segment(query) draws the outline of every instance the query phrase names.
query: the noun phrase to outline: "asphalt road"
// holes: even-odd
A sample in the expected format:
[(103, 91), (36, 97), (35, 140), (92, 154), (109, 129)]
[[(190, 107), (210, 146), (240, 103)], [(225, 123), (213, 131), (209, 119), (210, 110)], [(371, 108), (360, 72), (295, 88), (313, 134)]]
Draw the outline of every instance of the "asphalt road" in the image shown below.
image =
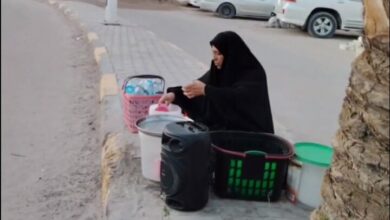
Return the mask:
[(1, 2), (2, 9), (1, 54), (1, 129), (1, 218), (9, 220), (29, 219), (33, 220), (74, 219), (99, 219), (99, 212), (97, 208), (99, 203), (100, 171), (100, 145), (97, 133), (99, 126), (97, 122), (98, 115), (98, 83), (99, 75), (90, 50), (81, 32), (60, 13), (45, 1), (23, 0), (5, 0)]
[(348, 81), (351, 63), (354, 58), (353, 52), (340, 50), (338, 45), (356, 39), (356, 35), (349, 36), (344, 34), (338, 35), (332, 39), (316, 39), (297, 29), (277, 29), (265, 28), (267, 20), (258, 20), (238, 18), (234, 19), (225, 19), (217, 17), (211, 13), (188, 7), (179, 7), (169, 10), (158, 10), (158, 4), (155, 9), (119, 9), (119, 16), (126, 20), (139, 25), (153, 32), (158, 36), (171, 43), (181, 48), (207, 66), (211, 63), (211, 53), (209, 42), (219, 31), (232, 30), (239, 33), (262, 64), (267, 72), (271, 105), (274, 121), (290, 133), (292, 141), (312, 141), (330, 145), (333, 137), (338, 127), (338, 117)]

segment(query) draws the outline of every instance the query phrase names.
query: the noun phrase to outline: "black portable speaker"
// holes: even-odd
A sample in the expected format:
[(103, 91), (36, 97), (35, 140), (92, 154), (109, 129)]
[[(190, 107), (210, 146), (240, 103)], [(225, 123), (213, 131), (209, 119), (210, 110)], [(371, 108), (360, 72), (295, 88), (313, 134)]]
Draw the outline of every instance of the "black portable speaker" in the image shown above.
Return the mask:
[(168, 206), (174, 209), (182, 211), (195, 211), (204, 207), (208, 203), (210, 155), (211, 147), (210, 139), (207, 127), (198, 123), (186, 121), (188, 122), (174, 122), (167, 125), (163, 131), (162, 142), (160, 182), (161, 189), (165, 196), (165, 201)]

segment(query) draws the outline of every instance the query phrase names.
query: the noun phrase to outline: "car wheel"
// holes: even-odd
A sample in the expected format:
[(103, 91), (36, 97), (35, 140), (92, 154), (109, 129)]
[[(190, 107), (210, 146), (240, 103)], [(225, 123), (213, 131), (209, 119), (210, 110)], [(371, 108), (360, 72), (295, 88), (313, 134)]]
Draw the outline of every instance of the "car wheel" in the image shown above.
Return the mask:
[(310, 35), (315, 37), (322, 38), (329, 38), (333, 36), (336, 30), (337, 22), (336, 23), (336, 18), (331, 14), (327, 12), (317, 12), (310, 17), (307, 28)]
[(236, 11), (234, 6), (232, 4), (226, 3), (224, 4), (222, 4), (218, 9), (218, 13), (221, 17), (228, 18), (232, 18), (236, 15)]

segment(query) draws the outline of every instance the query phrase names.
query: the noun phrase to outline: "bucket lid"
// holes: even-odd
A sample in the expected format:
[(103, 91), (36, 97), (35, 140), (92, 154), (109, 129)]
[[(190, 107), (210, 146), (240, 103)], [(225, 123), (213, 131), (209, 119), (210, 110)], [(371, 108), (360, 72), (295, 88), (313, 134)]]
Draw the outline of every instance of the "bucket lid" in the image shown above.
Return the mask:
[(180, 116), (182, 115), (182, 111), (180, 106), (173, 104), (165, 105), (167, 104), (153, 104), (149, 106), (149, 110), (148, 113), (149, 115), (164, 114), (176, 115)]
[(298, 142), (300, 143), (295, 143), (295, 150), (296, 158), (300, 161), (319, 166), (324, 167), (329, 167), (330, 164), (332, 159), (333, 153), (333, 148), (323, 145), (317, 143), (305, 142)]
[(171, 115), (152, 115), (144, 118), (140, 119), (136, 122), (136, 125), (139, 131), (149, 135), (161, 137), (164, 129), (166, 125), (172, 122), (181, 121), (185, 121), (187, 120), (183, 117)]
[(165, 128), (163, 132), (164, 134), (168, 134), (171, 136), (181, 137), (189, 135), (195, 135), (203, 133), (208, 132), (208, 127), (198, 122), (191, 121), (188, 121), (184, 122), (177, 122), (168, 124)]

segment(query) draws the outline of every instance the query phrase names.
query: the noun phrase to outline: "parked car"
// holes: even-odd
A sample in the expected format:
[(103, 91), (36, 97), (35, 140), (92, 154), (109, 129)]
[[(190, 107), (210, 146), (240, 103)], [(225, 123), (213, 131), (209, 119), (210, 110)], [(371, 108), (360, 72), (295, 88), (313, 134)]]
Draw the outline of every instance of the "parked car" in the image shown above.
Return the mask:
[(198, 7), (200, 6), (200, 2), (203, 0), (175, 0), (181, 5), (191, 5), (193, 6)]
[(189, 4), (189, 0), (175, 0), (181, 5), (188, 5)]
[(269, 18), (274, 9), (277, 0), (202, 0), (200, 4), (200, 9), (214, 12), (225, 18), (232, 18), (236, 16), (248, 17), (252, 17)]
[(276, 4), (275, 11), (277, 18), (284, 23), (295, 25), (308, 32), (312, 36), (320, 38), (329, 38), (333, 36), (337, 30), (347, 30), (345, 31), (357, 30), (361, 31), (363, 28), (363, 5), (362, 0), (278, 0)]
[(200, 4), (202, 0), (189, 0), (189, 4), (191, 4), (191, 5), (196, 7), (200, 7)]

